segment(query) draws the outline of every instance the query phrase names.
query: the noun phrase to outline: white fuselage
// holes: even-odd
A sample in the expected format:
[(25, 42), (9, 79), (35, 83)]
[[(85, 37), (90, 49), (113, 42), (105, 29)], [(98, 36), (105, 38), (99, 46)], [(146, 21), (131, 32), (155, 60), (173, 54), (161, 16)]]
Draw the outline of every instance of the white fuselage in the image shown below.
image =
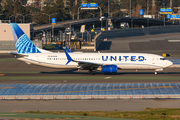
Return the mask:
[[(85, 62), (93, 64), (110, 65), (117, 65), (118, 68), (123, 69), (158, 69), (165, 68), (173, 64), (168, 60), (163, 60), (163, 57), (158, 55), (153, 54), (139, 53), (69, 53), (69, 54), (73, 60), (80, 62)], [(79, 67), (78, 63), (76, 62), (71, 61), (70, 63), (66, 65), (67, 61), (68, 61), (66, 56), (65, 53), (30, 53), (29, 52), (28, 57), (17, 58), (20, 60), (30, 63), (42, 66), (54, 68), (68, 68), (75, 69)]]

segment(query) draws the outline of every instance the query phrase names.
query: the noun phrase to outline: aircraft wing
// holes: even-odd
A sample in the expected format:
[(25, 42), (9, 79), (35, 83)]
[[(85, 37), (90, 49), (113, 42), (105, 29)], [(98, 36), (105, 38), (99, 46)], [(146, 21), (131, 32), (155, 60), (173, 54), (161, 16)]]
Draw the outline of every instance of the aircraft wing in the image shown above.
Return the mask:
[(95, 66), (95, 68), (103, 65), (104, 64), (99, 64), (88, 62), (81, 61), (73, 60), (70, 56), (66, 51), (67, 50), (64, 50), (67, 58), (68, 60), (66, 64), (66, 65), (70, 63), (68, 62), (74, 61), (72, 62), (77, 62), (78, 63), (78, 67), (84, 69), (94, 68)]
[(102, 64), (97, 64), (89, 62), (76, 61), (78, 62), (78, 67), (83, 69), (96, 68), (100, 66), (102, 66)]

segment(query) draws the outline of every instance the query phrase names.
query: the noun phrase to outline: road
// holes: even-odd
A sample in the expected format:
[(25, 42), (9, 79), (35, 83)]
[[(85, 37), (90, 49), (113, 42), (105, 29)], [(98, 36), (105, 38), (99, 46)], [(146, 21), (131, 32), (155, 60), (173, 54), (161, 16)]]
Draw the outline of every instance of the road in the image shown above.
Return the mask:
[[(72, 20), (65, 21), (57, 22), (55, 28), (58, 27), (63, 27), (65, 25), (71, 24), (71, 25), (75, 23), (81, 23), (92, 20), (93, 21), (99, 21), (99, 18), (86, 18), (88, 19), (84, 19)], [(45, 30), (50, 29), (52, 29), (52, 25), (50, 24), (43, 24), (45, 25), (34, 26), (34, 30), (37, 31)]]

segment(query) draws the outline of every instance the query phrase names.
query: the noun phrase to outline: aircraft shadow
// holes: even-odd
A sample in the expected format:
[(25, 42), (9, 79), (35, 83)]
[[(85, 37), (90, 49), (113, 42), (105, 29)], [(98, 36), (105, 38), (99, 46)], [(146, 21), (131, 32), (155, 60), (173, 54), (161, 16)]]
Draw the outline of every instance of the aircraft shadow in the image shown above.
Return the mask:
[[(119, 73), (115, 73), (109, 74), (111, 73), (104, 74), (107, 75), (125, 75), (128, 74), (126, 75), (131, 74), (135, 74), (133, 75), (138, 74), (154, 74), (154, 72), (117, 72)], [(180, 72), (157, 72), (157, 74), (180, 74)]]
[(41, 72), (39, 73), (46, 74), (88, 74), (88, 72), (83, 72), (79, 71), (78, 73), (77, 69), (73, 69), (69, 70), (60, 71), (46, 72)]
[[(80, 74), (78, 75), (83, 74), (87, 74), (88, 76), (88, 70), (86, 71), (81, 72), (83, 71), (77, 71), (77, 69), (72, 69), (70, 70), (59, 71), (45, 72), (41, 72), (39, 73), (46, 74)], [(124, 72), (110, 73), (102, 73), (98, 71), (94, 71), (94, 74), (92, 75), (103, 75), (101, 74), (108, 75), (122, 75), (135, 74), (133, 75), (140, 74), (150, 74), (148, 75), (153, 74), (155, 73), (153, 72)], [(157, 72), (157, 74), (180, 74), (180, 72)]]

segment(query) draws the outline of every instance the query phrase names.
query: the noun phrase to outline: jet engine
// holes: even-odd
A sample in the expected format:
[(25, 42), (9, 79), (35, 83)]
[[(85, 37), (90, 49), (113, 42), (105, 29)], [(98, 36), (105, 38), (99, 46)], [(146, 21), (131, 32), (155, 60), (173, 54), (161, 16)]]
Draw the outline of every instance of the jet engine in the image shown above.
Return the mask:
[(101, 71), (103, 73), (116, 73), (117, 71), (117, 66), (115, 65), (104, 65), (97, 68), (97, 70)]

